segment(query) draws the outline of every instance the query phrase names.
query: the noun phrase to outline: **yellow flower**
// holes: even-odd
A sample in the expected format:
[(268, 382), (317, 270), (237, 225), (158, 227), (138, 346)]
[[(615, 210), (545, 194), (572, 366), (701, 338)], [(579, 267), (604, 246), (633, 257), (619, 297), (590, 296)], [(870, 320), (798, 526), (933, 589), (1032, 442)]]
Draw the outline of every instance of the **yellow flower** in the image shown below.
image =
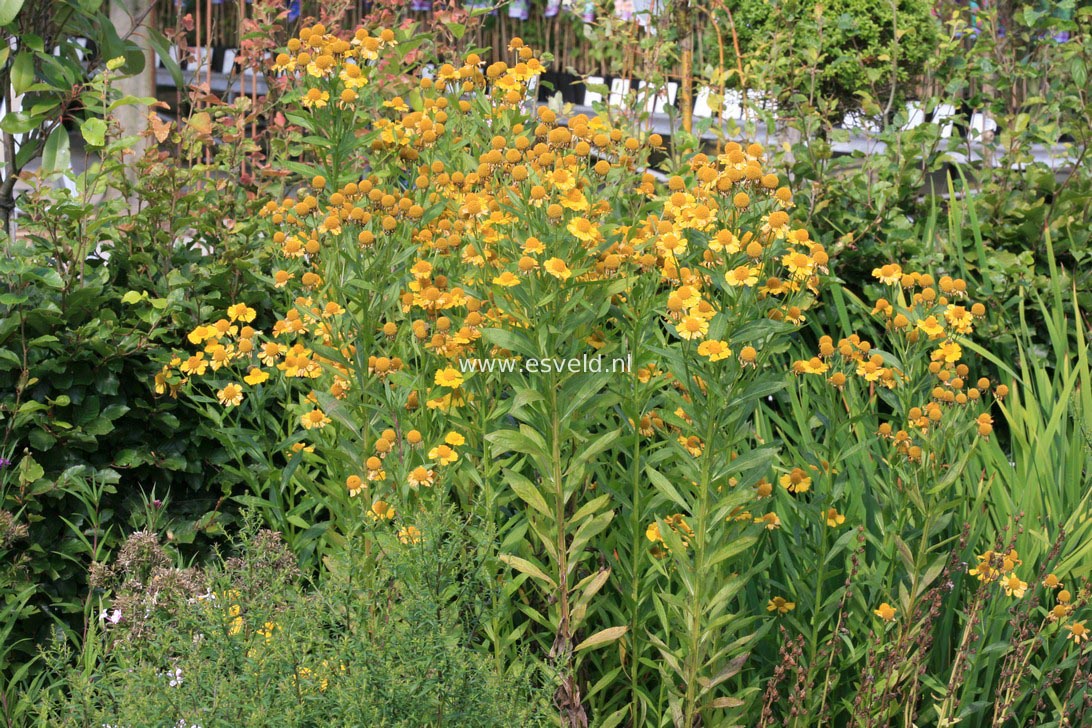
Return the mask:
[(812, 481), (803, 469), (796, 467), (789, 473), (785, 474), (780, 477), (779, 481), (782, 486), (792, 494), (801, 494), (807, 492), (810, 488)]
[(263, 383), (269, 379), (269, 374), (260, 368), (255, 367), (250, 369), (244, 380), (249, 385), (254, 386)]
[(827, 526), (833, 528), (837, 527), (845, 522), (845, 516), (841, 514), (834, 508), (828, 508), (824, 514)]
[(799, 252), (791, 252), (782, 257), (782, 263), (788, 271), (792, 279), (799, 281), (810, 277), (814, 273), (815, 264), (814, 260), (806, 254)]
[(435, 382), (437, 385), (451, 388), (458, 388), (464, 381), (462, 374), (456, 369), (452, 367), (447, 367), (436, 372), (435, 377)]
[(234, 383), (229, 383), (222, 389), (217, 392), (217, 397), (222, 406), (226, 407), (238, 405), (242, 402), (243, 396), (243, 391), (241, 387)]
[(465, 438), (459, 433), (452, 431), (447, 434), (444, 439), (445, 443), (454, 447), (458, 447), (466, 443)]
[(792, 367), (795, 374), (810, 374), (821, 375), (827, 372), (830, 368), (828, 364), (818, 357), (814, 357), (809, 360), (801, 360), (794, 362)]
[(758, 281), (759, 268), (752, 266), (739, 266), (728, 272), (725, 277), (726, 282), (729, 286), (738, 287), (742, 286), (747, 287), (753, 287)]
[(1050, 572), (1043, 580), (1043, 586), (1050, 589), (1058, 589), (1062, 587), (1062, 584), (1056, 575)]
[(395, 517), (395, 509), (387, 502), (383, 500), (378, 500), (373, 503), (369, 513), (373, 520), (389, 520)]
[(962, 348), (958, 343), (948, 340), (942, 343), (938, 348), (932, 352), (931, 357), (932, 361), (943, 361), (947, 363), (953, 363), (958, 362), (962, 355)]
[(902, 270), (900, 265), (896, 264), (889, 264), (880, 268), (876, 268), (872, 271), (872, 275), (878, 279), (883, 283), (887, 285), (894, 285), (900, 283), (902, 276)]
[(1003, 587), (1006, 595), (1021, 598), (1023, 597), (1027, 588), (1028, 584), (1018, 578), (1017, 574), (1011, 574), (1003, 581)]
[(567, 230), (575, 237), (585, 243), (598, 241), (599, 237), (599, 232), (595, 224), (583, 217), (576, 217), (571, 220), (567, 226)]
[(1086, 627), (1084, 621), (1076, 622), (1067, 627), (1070, 633), (1067, 638), (1073, 640), (1075, 644), (1079, 645), (1082, 640), (1088, 640), (1088, 635), (1090, 630)]
[(181, 363), (180, 370), (185, 374), (193, 374), (200, 376), (204, 374), (207, 368), (209, 362), (204, 359), (204, 352), (198, 352)]
[(776, 513), (771, 511), (760, 517), (754, 518), (754, 523), (759, 524), (759, 523), (764, 524), (765, 530), (775, 530), (781, 526), (781, 521), (779, 517)]
[(885, 621), (889, 622), (894, 620), (897, 614), (896, 609), (886, 602), (883, 602), (873, 613)]
[(497, 276), (492, 279), (493, 284), (508, 288), (518, 286), (520, 282), (519, 278), (510, 271), (504, 271), (501, 275)]
[(709, 324), (708, 320), (704, 318), (692, 315), (686, 315), (676, 326), (676, 330), (679, 336), (686, 340), (691, 340), (703, 337), (708, 332)]
[(768, 601), (767, 610), (771, 612), (777, 611), (780, 614), (784, 614), (795, 609), (795, 602), (791, 602), (780, 596), (775, 596)]
[(312, 87), (304, 96), (301, 100), (302, 105), (307, 109), (318, 108), (324, 108), (327, 104), (330, 98), (329, 93)]
[(1065, 604), (1056, 604), (1050, 611), (1048, 614), (1048, 620), (1051, 622), (1064, 621), (1072, 611), (1070, 606)]
[(228, 307), (227, 311), (230, 321), (235, 321), (239, 320), (248, 323), (252, 322), (257, 315), (255, 310), (242, 303), (238, 303)]
[(706, 357), (712, 362), (720, 361), (732, 355), (732, 351), (728, 347), (726, 342), (719, 340), (705, 340), (698, 347), (698, 354)]
[(448, 465), (458, 460), (458, 455), (456, 451), (448, 445), (441, 445), (431, 449), (428, 454), (429, 458), (437, 461), (442, 465)]
[(363, 479), (358, 475), (354, 474), (349, 476), (346, 480), (346, 486), (350, 496), (353, 497), (358, 496), (364, 486)]
[(545, 252), (545, 246), (537, 237), (529, 237), (522, 245), (523, 252), (528, 255), (536, 255)]
[(942, 326), (937, 320), (935, 316), (930, 316), (917, 322), (917, 328), (924, 332), (931, 339), (939, 338), (944, 335), (944, 330)]
[(409, 473), (407, 477), (408, 483), (412, 486), (416, 487), (423, 486), (431, 486), (435, 479), (435, 472), (422, 466), (418, 466)]
[(313, 429), (321, 429), (331, 422), (330, 418), (325, 415), (321, 409), (317, 408), (302, 415), (300, 419), (303, 427), (308, 430)]
[(194, 345), (200, 344), (210, 337), (210, 332), (213, 337), (216, 333), (214, 328), (210, 327), (199, 325), (188, 334), (187, 338), (190, 343)]
[(944, 316), (949, 325), (956, 331), (961, 334), (970, 334), (973, 330), (973, 315), (964, 306), (949, 304), (945, 311)]
[(399, 530), (397, 535), (400, 541), (404, 544), (416, 544), (421, 542), (421, 533), (419, 529), (414, 526), (410, 525)]
[(544, 267), (547, 273), (563, 281), (567, 280), (573, 275), (565, 261), (557, 257), (553, 257), (544, 262)]

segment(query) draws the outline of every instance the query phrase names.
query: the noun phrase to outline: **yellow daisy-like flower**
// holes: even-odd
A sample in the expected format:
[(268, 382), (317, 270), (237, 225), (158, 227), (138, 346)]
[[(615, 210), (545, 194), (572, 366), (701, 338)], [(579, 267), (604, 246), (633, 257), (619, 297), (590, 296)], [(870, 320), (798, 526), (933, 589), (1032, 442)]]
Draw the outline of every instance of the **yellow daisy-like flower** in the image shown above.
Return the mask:
[(893, 621), (897, 615), (896, 609), (888, 603), (885, 602), (880, 604), (878, 608), (874, 612), (875, 615), (888, 622)]
[(1016, 574), (1011, 574), (1003, 580), (1002, 585), (1006, 594), (1018, 598), (1022, 598), (1026, 591), (1028, 584), (1020, 579)]
[(520, 279), (510, 271), (504, 271), (501, 275), (497, 276), (492, 279), (493, 284), (508, 288), (518, 286), (520, 282)]
[(437, 385), (452, 388), (458, 388), (464, 382), (464, 378), (458, 370), (452, 367), (447, 367), (436, 372), (434, 381)]
[(191, 356), (181, 363), (179, 367), (181, 372), (185, 374), (191, 374), (199, 376), (203, 375), (207, 368), (209, 362), (204, 359), (204, 352), (198, 352)]
[(321, 429), (331, 422), (331, 419), (320, 409), (317, 408), (300, 416), (300, 420), (303, 427), (308, 430), (313, 429)]
[(872, 275), (878, 279), (883, 283), (887, 285), (894, 285), (899, 284), (902, 278), (902, 269), (900, 265), (896, 264), (888, 264), (872, 270)]
[(456, 447), (463, 445), (466, 441), (462, 435), (456, 432), (452, 431), (445, 436), (444, 441), (447, 444)]
[(199, 345), (211, 336), (215, 336), (216, 333), (214, 328), (202, 325), (199, 325), (188, 334), (187, 338), (190, 343), (194, 345)]
[(941, 338), (945, 334), (943, 326), (938, 321), (935, 316), (930, 316), (917, 322), (917, 328), (924, 332), (931, 339)]
[(809, 256), (800, 252), (791, 252), (782, 257), (782, 263), (788, 271), (791, 277), (795, 280), (803, 280), (809, 277), (813, 274), (815, 266), (814, 260)]
[(228, 307), (227, 311), (230, 321), (241, 321), (248, 323), (254, 321), (256, 314), (255, 310), (242, 303), (238, 303)]
[(600, 239), (600, 230), (591, 220), (584, 217), (573, 217), (565, 228), (576, 238), (582, 242), (593, 242)]
[(698, 347), (698, 354), (707, 358), (712, 362), (720, 361), (727, 358), (733, 354), (726, 342), (719, 340), (705, 340)]
[(1082, 641), (1087, 640), (1090, 631), (1085, 625), (1084, 621), (1079, 622), (1075, 622), (1067, 627), (1070, 633), (1067, 638), (1073, 640), (1075, 644), (1079, 645)]
[(565, 261), (557, 257), (553, 257), (544, 262), (544, 268), (547, 273), (560, 280), (564, 281), (569, 279), (573, 275)]
[(528, 255), (537, 255), (545, 252), (545, 246), (537, 237), (529, 237), (524, 243), (522, 247), (524, 253)]
[(263, 370), (255, 367), (250, 369), (244, 380), (249, 385), (254, 386), (263, 383), (269, 379), (269, 374)]
[(418, 466), (411, 471), (407, 476), (407, 480), (410, 485), (414, 487), (418, 487), (423, 486), (427, 487), (432, 486), (435, 480), (435, 472), (422, 466)]
[(301, 100), (302, 105), (307, 109), (318, 108), (323, 108), (327, 106), (331, 95), (327, 91), (322, 91), (316, 88), (312, 88), (304, 96)]
[(357, 497), (365, 486), (363, 479), (359, 475), (353, 474), (346, 479), (346, 485), (348, 492), (351, 497)]
[(814, 357), (809, 360), (802, 360), (794, 362), (792, 367), (795, 374), (808, 374), (821, 375), (827, 372), (830, 368), (828, 364), (818, 357)]
[(739, 266), (725, 274), (726, 283), (730, 286), (737, 287), (752, 287), (758, 283), (759, 268), (752, 266)]
[(775, 530), (781, 526), (781, 520), (776, 512), (771, 511), (760, 517), (754, 518), (754, 523), (759, 524), (763, 524), (766, 530)]
[(393, 519), (396, 514), (394, 507), (384, 500), (377, 500), (371, 506), (369, 513), (373, 520), (388, 520)]
[(704, 337), (709, 328), (709, 323), (707, 319), (692, 315), (686, 315), (676, 326), (676, 330), (679, 336), (686, 340), (691, 340)]
[(402, 544), (416, 544), (421, 542), (422, 535), (419, 529), (414, 526), (410, 525), (399, 530), (397, 535)]
[(796, 467), (789, 473), (782, 475), (779, 480), (780, 484), (792, 494), (801, 494), (807, 492), (811, 486), (812, 480), (803, 469)]
[(954, 363), (960, 360), (962, 353), (962, 348), (958, 343), (948, 340), (942, 343), (937, 349), (932, 352), (931, 357), (932, 361), (942, 361), (948, 363)]
[(951, 304), (947, 306), (944, 314), (944, 318), (955, 331), (961, 334), (969, 334), (973, 332), (973, 315), (963, 306)]
[(841, 514), (834, 508), (828, 508), (824, 515), (827, 526), (831, 528), (836, 528), (845, 522), (845, 516)]
[(458, 454), (454, 449), (447, 445), (441, 445), (431, 449), (428, 454), (429, 458), (437, 461), (442, 465), (448, 465), (458, 460)]
[(779, 596), (775, 596), (768, 601), (767, 610), (771, 612), (776, 612), (780, 614), (785, 614), (795, 609), (796, 604)]
[(393, 109), (395, 111), (405, 113), (409, 111), (409, 108), (401, 96), (396, 96), (391, 99), (384, 101), (382, 105), (387, 108)]
[(217, 392), (217, 397), (222, 406), (228, 407), (239, 405), (243, 399), (243, 391), (241, 387), (234, 383), (229, 383), (222, 389)]

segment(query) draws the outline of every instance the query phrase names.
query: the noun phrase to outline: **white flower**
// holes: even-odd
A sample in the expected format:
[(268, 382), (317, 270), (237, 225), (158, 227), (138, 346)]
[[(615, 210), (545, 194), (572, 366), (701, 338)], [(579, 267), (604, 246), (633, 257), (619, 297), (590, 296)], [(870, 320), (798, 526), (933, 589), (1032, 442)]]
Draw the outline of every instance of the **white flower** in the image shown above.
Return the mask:
[(115, 625), (119, 623), (122, 617), (122, 613), (118, 608), (110, 611), (104, 610), (100, 613), (99, 618), (100, 622), (109, 622)]

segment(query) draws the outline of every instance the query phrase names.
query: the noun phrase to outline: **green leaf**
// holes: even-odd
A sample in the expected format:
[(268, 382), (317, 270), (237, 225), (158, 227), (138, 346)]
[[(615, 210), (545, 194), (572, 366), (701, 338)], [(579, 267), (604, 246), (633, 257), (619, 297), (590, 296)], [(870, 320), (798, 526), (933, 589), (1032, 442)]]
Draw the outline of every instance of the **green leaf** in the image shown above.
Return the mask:
[(107, 125), (102, 119), (96, 118), (92, 118), (84, 121), (80, 127), (82, 136), (89, 145), (101, 147), (105, 145), (105, 137), (107, 130)]
[(650, 466), (646, 468), (646, 473), (653, 484), (659, 492), (670, 500), (681, 506), (684, 510), (689, 511), (691, 507), (670, 481), (661, 473)]
[(23, 94), (34, 82), (35, 77), (34, 64), (34, 57), (32, 53), (28, 51), (23, 51), (16, 55), (11, 68), (11, 78), (13, 90), (16, 95)]
[(147, 294), (131, 290), (125, 293), (121, 299), (122, 303), (129, 304), (135, 304), (142, 300)]
[(498, 558), (504, 563), (519, 571), (542, 581), (555, 590), (557, 587), (556, 582), (550, 577), (540, 568), (528, 560), (513, 555), (503, 554)]
[(160, 31), (152, 28), (144, 28), (148, 42), (156, 52), (172, 79), (176, 88), (183, 90), (186, 86), (180, 65), (170, 57), (170, 46), (172, 45)]
[(24, 4), (24, 0), (0, 0), (0, 26), (6, 25), (12, 22), (16, 17)]
[(34, 460), (30, 455), (26, 455), (20, 462), (18, 469), (19, 484), (24, 485), (29, 485), (45, 476), (43, 467)]
[(511, 470), (506, 470), (505, 472), (513, 491), (524, 501), (536, 510), (547, 516), (553, 516), (543, 496), (531, 481), (524, 476)]
[(47, 173), (66, 172), (71, 169), (70, 144), (67, 131), (63, 125), (58, 125), (50, 135), (43, 149), (42, 170)]
[(625, 634), (628, 629), (628, 626), (617, 626), (602, 630), (594, 634), (580, 643), (574, 648), (574, 652), (576, 652), (601, 646), (617, 640)]

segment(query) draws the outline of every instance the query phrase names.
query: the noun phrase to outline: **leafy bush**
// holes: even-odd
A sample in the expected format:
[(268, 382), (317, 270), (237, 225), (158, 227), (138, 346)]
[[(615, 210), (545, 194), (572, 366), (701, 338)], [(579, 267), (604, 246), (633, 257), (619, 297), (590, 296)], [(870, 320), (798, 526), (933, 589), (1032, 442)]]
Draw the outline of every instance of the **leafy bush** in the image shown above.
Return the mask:
[(787, 99), (791, 93), (801, 94), (829, 109), (832, 117), (840, 120), (842, 114), (870, 103), (886, 103), (891, 95), (900, 103), (906, 96), (910, 85), (922, 76), (936, 50), (941, 28), (932, 14), (934, 4), (925, 0), (835, 0), (826, 3), (813, 0), (783, 0), (777, 3), (744, 1), (730, 3), (741, 50), (763, 69), (755, 73), (749, 87), (766, 89)]
[(369, 543), (380, 555), (364, 570), (353, 538), (319, 581), (309, 585), (279, 536), (271, 531), (245, 532), (235, 554), (203, 569), (179, 569), (151, 532), (132, 533), (110, 565), (97, 565), (93, 576), (112, 596), (83, 652), (97, 656), (89, 671), (68, 668), (63, 647), (53, 652), (62, 688), (40, 714), (49, 725), (271, 725), (500, 726), (549, 724), (544, 675), (526, 665), (502, 674), (473, 644), (481, 615), (486, 611), (480, 545), (468, 540), (466, 525), (443, 513), (422, 520), (421, 539), (404, 544), (381, 523), (361, 529), (379, 537)]
[[(152, 383), (162, 358), (209, 308), (256, 286), (254, 231), (243, 222), (225, 231), (223, 220), (246, 220), (250, 203), (245, 190), (208, 179), (202, 166), (179, 166), (156, 148), (132, 162), (137, 173), (131, 181), (121, 158), (134, 139), (119, 138), (112, 122), (97, 152), (100, 161), (75, 180), (73, 192), (55, 185), (57, 177), (47, 169), (32, 191), (21, 198), (20, 236), (3, 241), (8, 253), (0, 263), (0, 455), (9, 466), (0, 469), (0, 511), (11, 516), (23, 539), (0, 539), (6, 551), (0, 593), (11, 600), (30, 587), (31, 596), (22, 601), (10, 639), (24, 658), (52, 628), (75, 628), (87, 607), (82, 576), (87, 559), (101, 558), (120, 543), (126, 531), (151, 525), (167, 526), (175, 543), (203, 542), (219, 533), (235, 511), (230, 486), (212, 482), (208, 474), (224, 456), (218, 433), (188, 418), (172, 398), (157, 395)], [(163, 125), (192, 159), (203, 156), (211, 131), (191, 124), (176, 129)], [(219, 150), (213, 162), (219, 171), (234, 169), (253, 144)], [(116, 98), (106, 73), (91, 88), (110, 103)], [(221, 109), (208, 123), (226, 126), (235, 109)], [(7, 674), (10, 663), (4, 650), (0, 670)]]

